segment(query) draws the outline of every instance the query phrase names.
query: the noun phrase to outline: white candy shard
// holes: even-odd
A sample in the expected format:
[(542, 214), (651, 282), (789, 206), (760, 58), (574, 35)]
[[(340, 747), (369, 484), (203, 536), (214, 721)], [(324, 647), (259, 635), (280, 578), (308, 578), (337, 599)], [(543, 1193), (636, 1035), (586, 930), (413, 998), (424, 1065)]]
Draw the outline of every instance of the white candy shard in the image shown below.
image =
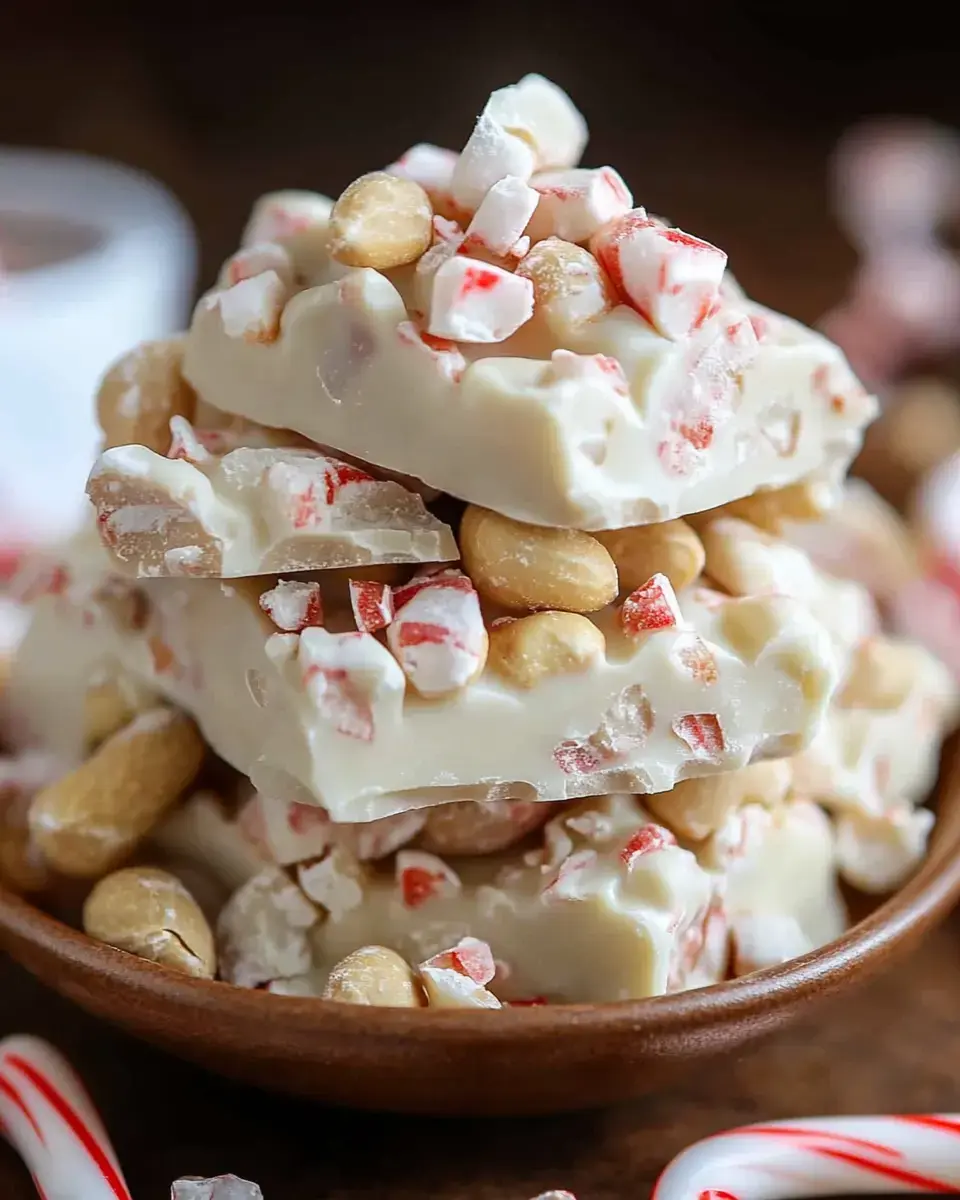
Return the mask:
[(385, 168), (387, 173), (416, 182), (426, 191), (434, 205), (449, 200), (453, 175), (459, 157), (456, 152), (427, 143), (418, 143), (405, 152), (398, 160)]
[(576, 169), (542, 172), (531, 177), (530, 186), (540, 197), (528, 231), (534, 242), (553, 236), (573, 243), (583, 243), (589, 240), (600, 228), (633, 208), (633, 197), (620, 175), (611, 166), (597, 169)]
[(227, 260), (222, 269), (220, 280), (221, 286), (227, 288), (272, 270), (283, 282), (288, 289), (293, 289), (295, 280), (295, 272), (293, 260), (288, 250), (278, 242), (261, 242), (243, 248)]
[(323, 609), (320, 585), (314, 582), (291, 580), (280, 580), (274, 587), (260, 594), (259, 605), (280, 631), (299, 633), (309, 626), (321, 626), (323, 622)]
[(500, 1001), (485, 987), (493, 978), (497, 970), (489, 944), (472, 937), (461, 938), (456, 945), (433, 956), (420, 964), (419, 973), (431, 1007), (476, 1008), (501, 1008)]
[(469, 253), (479, 248), (497, 256), (505, 256), (512, 251), (523, 234), (538, 204), (539, 194), (518, 177), (508, 176), (495, 183), (485, 196), (467, 228), (464, 241), (464, 252)]
[(200, 303), (219, 311), (224, 331), (228, 337), (258, 343), (275, 341), (279, 333), (281, 317), (290, 295), (290, 288), (275, 270), (267, 270), (244, 279), (234, 285), (209, 294)]
[(205, 462), (211, 457), (210, 452), (205, 446), (189, 421), (181, 416), (175, 416), (170, 419), (171, 442), (166, 457), (172, 460), (182, 459), (194, 464)]
[(454, 202), (462, 209), (472, 212), (478, 208), (491, 187), (504, 178), (510, 176), (525, 180), (530, 178), (537, 166), (536, 154), (532, 146), (522, 137), (507, 130), (485, 110), (480, 116), (470, 137), (459, 157), (453, 173), (451, 190)]
[(431, 335), (467, 343), (502, 342), (533, 316), (533, 286), (529, 280), (498, 267), (464, 255), (454, 254), (446, 259), (432, 276), (428, 328)]
[(171, 1190), (171, 1200), (263, 1200), (263, 1195), (259, 1185), (230, 1174), (209, 1178), (185, 1177), (173, 1182)]
[(318, 862), (300, 865), (297, 870), (298, 883), (305, 894), (328, 913), (333, 919), (338, 920), (346, 913), (360, 906), (363, 900), (362, 878), (357, 862), (344, 850), (337, 846)]
[(358, 630), (369, 633), (373, 633), (388, 626), (394, 618), (394, 601), (392, 591), (388, 584), (372, 580), (356, 580), (351, 579), (348, 584), (351, 607)]
[(332, 200), (320, 194), (306, 191), (287, 190), (267, 194), (260, 198), (256, 203), (242, 237), (242, 245), (246, 247), (287, 238), (316, 227), (325, 228), (334, 204)]
[(312, 960), (307, 932), (319, 919), (318, 911), (283, 871), (275, 867), (267, 867), (234, 893), (220, 914), (217, 924), (217, 944), (221, 975), (226, 980), (239, 986), (253, 988), (274, 979), (302, 975), (309, 969)]
[(321, 720), (346, 737), (368, 742), (373, 741), (376, 733), (378, 712), (381, 708), (393, 713), (392, 699), (404, 691), (404, 674), (388, 650), (367, 632), (332, 634), (323, 629), (308, 628), (300, 636), (298, 658), (304, 688)]
[(208, 455), (168, 459), (142, 446), (123, 446), (103, 452), (88, 479), (88, 494), (97, 511), (100, 538), (119, 560), (143, 576), (185, 574), (224, 578), (275, 572), (367, 565), (372, 563), (442, 561), (459, 555), (451, 529), (428, 512), (421, 497), (394, 480), (377, 480), (365, 470), (311, 450), (295, 448), (238, 448), (222, 456)]
[(387, 631), (387, 642), (406, 676), (420, 695), (428, 698), (442, 696), (465, 686), (479, 673), (485, 662), (488, 640), (476, 592), (466, 575), (438, 576), (400, 606)]
[(727, 261), (726, 253), (706, 242), (648, 217), (644, 209), (637, 208), (616, 219), (597, 233), (591, 247), (624, 299), (655, 329), (665, 337), (678, 341), (691, 337), (720, 307), (719, 291)]
[(538, 167), (542, 169), (550, 167), (563, 168), (577, 166), (589, 135), (584, 119), (563, 90), (542, 76), (530, 73), (513, 85), (502, 88), (492, 93), (484, 111), (505, 129), (520, 134), (536, 146)]

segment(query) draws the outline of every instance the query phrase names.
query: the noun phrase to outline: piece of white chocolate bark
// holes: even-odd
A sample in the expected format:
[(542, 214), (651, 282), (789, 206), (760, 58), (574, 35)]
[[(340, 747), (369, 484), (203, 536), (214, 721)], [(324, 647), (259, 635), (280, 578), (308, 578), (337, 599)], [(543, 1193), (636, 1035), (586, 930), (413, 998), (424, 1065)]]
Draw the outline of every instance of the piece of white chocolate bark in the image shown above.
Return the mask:
[[(193, 714), (213, 749), (268, 794), (324, 805), (336, 821), (363, 821), (452, 799), (562, 799), (624, 789), (642, 793), (668, 791), (678, 780), (737, 768), (756, 758), (794, 754), (814, 736), (836, 681), (828, 636), (802, 605), (784, 598), (693, 604), (682, 624), (628, 637), (613, 606), (591, 617), (605, 638), (605, 651), (582, 671), (547, 678), (534, 688), (521, 689), (488, 667), (463, 689), (441, 699), (425, 700), (416, 694), (390, 650), (372, 634), (353, 632), (348, 606), (330, 596), (326, 627), (279, 634), (259, 605), (259, 593), (270, 581), (144, 580), (148, 611), (138, 628), (124, 629), (90, 615), (110, 568), (103, 550), (89, 541), (83, 555), (87, 577), (76, 603), (68, 593), (41, 597), (14, 674), (16, 703), (42, 743), (76, 756), (78, 736), (60, 693), (107, 658)], [(58, 648), (57, 668), (50, 667), (50, 645)]]
[(143, 446), (130, 445), (107, 450), (99, 458), (88, 481), (87, 492), (95, 508), (101, 539), (119, 561), (138, 576), (202, 576), (227, 578), (268, 573), (392, 563), (441, 562), (459, 557), (452, 530), (426, 510), (421, 497), (393, 481), (379, 480), (355, 466), (307, 449), (240, 447), (220, 456), (210, 454), (197, 442), (175, 458), (166, 458)]
[(294, 295), (285, 306), (275, 341), (255, 341), (229, 335), (220, 305), (200, 302), (187, 339), (184, 374), (204, 401), (265, 424), (286, 426), (324, 445), (423, 480), (441, 490), (530, 523), (596, 529), (651, 522), (717, 506), (764, 486), (782, 486), (812, 474), (837, 480), (849, 464), (876, 406), (857, 383), (839, 350), (820, 335), (756, 306), (728, 299), (691, 339), (676, 342), (658, 333), (624, 304), (579, 325), (564, 345), (541, 332), (535, 320), (491, 350), (417, 335), (401, 292), (384, 274), (366, 268)]

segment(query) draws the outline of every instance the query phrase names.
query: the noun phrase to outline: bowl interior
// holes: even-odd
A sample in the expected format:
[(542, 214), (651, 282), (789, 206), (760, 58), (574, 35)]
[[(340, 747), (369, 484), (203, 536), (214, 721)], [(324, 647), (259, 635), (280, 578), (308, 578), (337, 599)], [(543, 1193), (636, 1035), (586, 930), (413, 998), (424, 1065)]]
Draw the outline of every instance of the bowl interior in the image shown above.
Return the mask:
[(268, 994), (182, 976), (96, 942), (11, 893), (0, 888), (0, 945), (43, 981), (86, 1009), (141, 1037), (221, 1073), (273, 1089), (358, 1108), (451, 1115), (544, 1113), (596, 1106), (640, 1095), (701, 1058), (733, 1049), (809, 1010), (809, 1006), (863, 981), (917, 941), (960, 898), (960, 760), (951, 745), (945, 757), (936, 799), (939, 817), (927, 860), (906, 884), (833, 943), (782, 966), (713, 987), (661, 997), (601, 1005), (561, 1005), (488, 1011), (431, 1011), (370, 1008)]

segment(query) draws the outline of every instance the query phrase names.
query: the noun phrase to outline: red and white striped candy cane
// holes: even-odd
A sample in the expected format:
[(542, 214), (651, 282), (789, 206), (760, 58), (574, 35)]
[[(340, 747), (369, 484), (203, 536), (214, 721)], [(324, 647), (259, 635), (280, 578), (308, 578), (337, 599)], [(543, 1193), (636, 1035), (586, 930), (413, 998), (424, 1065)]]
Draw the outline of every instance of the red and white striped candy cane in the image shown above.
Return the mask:
[(51, 1046), (35, 1037), (13, 1036), (0, 1042), (0, 1121), (3, 1134), (21, 1155), (32, 1176), (41, 1200), (131, 1200), (119, 1163), (100, 1119), (79, 1079), (64, 1058)]
[(746, 1126), (712, 1136), (683, 1151), (665, 1168), (654, 1189), (653, 1200), (783, 1200), (814, 1196), (903, 1193), (960, 1194), (960, 1114), (931, 1115), (875, 1116), (802, 1119)]

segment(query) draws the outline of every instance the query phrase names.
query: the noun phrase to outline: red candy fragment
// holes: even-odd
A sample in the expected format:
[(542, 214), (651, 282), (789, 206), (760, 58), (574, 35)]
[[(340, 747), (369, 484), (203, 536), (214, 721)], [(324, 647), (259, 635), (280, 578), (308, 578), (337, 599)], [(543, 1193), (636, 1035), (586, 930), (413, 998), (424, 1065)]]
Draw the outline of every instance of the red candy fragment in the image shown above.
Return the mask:
[(674, 719), (672, 726), (674, 733), (686, 743), (690, 750), (692, 759), (704, 761), (718, 761), (726, 747), (722, 728), (718, 717), (714, 714), (687, 714)]
[(683, 668), (687, 672), (698, 682), (710, 687), (718, 681), (719, 673), (715, 658), (697, 635), (692, 636), (676, 647), (675, 656)]
[(351, 606), (357, 627), (361, 631), (372, 633), (387, 627), (393, 619), (395, 609), (393, 595), (388, 584), (370, 580), (350, 580), (348, 585)]
[(305, 628), (323, 626), (323, 606), (320, 585), (316, 582), (280, 580), (275, 587), (263, 593), (259, 599), (259, 606), (268, 615), (279, 630), (291, 633), (301, 633)]
[(651, 823), (643, 826), (633, 834), (620, 853), (621, 862), (629, 869), (633, 867), (639, 858), (651, 853), (655, 853), (677, 845), (677, 839), (669, 829), (655, 823)]
[(472, 937), (465, 937), (455, 946), (432, 957), (427, 965), (441, 969), (453, 970), (480, 985), (486, 985), (494, 978), (496, 967), (491, 949), (487, 943)]
[(623, 630), (628, 636), (635, 637), (658, 630), (674, 627), (681, 623), (682, 618), (675, 594), (669, 580), (665, 575), (658, 573), (628, 596), (621, 607), (620, 619)]
[(460, 880), (453, 870), (437, 856), (420, 851), (400, 851), (396, 858), (396, 875), (403, 903), (408, 908), (418, 908), (433, 898), (455, 894), (460, 888)]

